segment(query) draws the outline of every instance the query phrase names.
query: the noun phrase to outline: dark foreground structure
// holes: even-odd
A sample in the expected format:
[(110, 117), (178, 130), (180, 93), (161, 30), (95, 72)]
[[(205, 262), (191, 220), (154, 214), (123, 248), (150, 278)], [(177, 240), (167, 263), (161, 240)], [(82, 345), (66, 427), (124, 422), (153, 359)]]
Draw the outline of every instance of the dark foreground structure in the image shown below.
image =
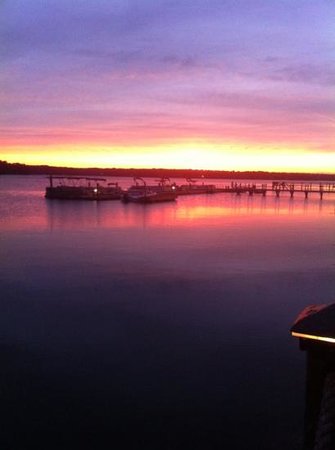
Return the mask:
[(293, 336), (298, 337), (300, 341), (300, 349), (307, 352), (306, 399), (304, 441), (304, 450), (330, 450), (335, 448), (335, 304), (328, 306), (324, 305), (312, 306), (304, 309), (297, 319), (291, 330)]

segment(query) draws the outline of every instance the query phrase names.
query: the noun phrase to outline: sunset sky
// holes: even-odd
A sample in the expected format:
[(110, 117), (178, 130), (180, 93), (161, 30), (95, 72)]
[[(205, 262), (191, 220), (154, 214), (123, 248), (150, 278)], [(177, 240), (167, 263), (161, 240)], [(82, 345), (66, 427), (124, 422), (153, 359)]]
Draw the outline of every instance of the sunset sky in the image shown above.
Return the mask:
[(6, 0), (0, 3), (1, 60), (0, 73), (1, 92), (0, 159), (10, 162), (91, 167), (140, 167), (195, 168), (226, 170), (262, 170), (335, 173), (335, 0)]

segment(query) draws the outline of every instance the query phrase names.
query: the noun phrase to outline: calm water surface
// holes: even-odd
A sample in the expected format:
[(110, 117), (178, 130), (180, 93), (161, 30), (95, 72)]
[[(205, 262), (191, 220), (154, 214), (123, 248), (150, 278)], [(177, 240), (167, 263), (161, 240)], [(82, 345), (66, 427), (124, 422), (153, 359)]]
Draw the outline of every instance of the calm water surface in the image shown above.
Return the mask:
[(119, 202), (85, 202), (44, 200), (45, 177), (1, 176), (0, 181), (0, 267), (1, 299), (0, 303), (2, 379), (2, 404), (6, 413), (1, 448), (22, 450), (39, 447), (50, 449), (206, 449), (266, 450), (299, 449), (302, 432), (304, 381), (304, 355), (298, 350), (298, 344), (289, 334), (289, 329), (298, 312), (307, 304), (335, 302), (335, 196), (325, 196), (322, 202), (317, 195), (276, 198), (270, 194), (266, 197), (224, 194), (179, 197), (176, 203), (149, 205), (123, 204)]

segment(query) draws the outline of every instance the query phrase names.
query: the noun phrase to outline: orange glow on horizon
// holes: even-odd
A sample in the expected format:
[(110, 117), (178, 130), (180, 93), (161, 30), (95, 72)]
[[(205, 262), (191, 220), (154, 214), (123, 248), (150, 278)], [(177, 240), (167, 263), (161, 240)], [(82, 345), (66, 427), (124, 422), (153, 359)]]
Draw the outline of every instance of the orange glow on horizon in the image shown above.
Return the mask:
[(260, 147), (253, 144), (248, 145), (234, 143), (224, 144), (189, 140), (177, 143), (146, 146), (117, 146), (69, 145), (37, 147), (11, 147), (3, 150), (1, 159), (11, 163), (21, 163), (31, 165), (44, 165), (74, 167), (121, 168), (154, 168), (245, 171), (260, 171), (310, 173), (335, 173), (335, 152), (325, 152), (297, 147), (291, 148), (266, 145)]

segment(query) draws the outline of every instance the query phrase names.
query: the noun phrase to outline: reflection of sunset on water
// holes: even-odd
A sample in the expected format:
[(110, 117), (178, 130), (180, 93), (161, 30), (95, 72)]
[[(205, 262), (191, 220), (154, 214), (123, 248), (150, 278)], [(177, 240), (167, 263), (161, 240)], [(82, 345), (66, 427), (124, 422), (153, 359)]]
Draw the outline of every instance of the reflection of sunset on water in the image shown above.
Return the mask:
[[(288, 329), (291, 320), (306, 303), (320, 303), (334, 292), (334, 199), (325, 196), (322, 201), (316, 196), (289, 196), (234, 194), (228, 193), (181, 196), (175, 202), (146, 205), (125, 203), (118, 201), (83, 201), (49, 200), (44, 198), (46, 177), (9, 176), (0, 178), (1, 284), (1, 315), (2, 341), (14, 356), (3, 365), (12, 369), (17, 359), (20, 363), (16, 373), (28, 393), (35, 388), (27, 406), (35, 411), (36, 397), (41, 397), (41, 388), (29, 382), (30, 366), (16, 343), (24, 343), (24, 353), (36, 355), (31, 361), (51, 393), (50, 411), (58, 401), (57, 411), (67, 409), (58, 393), (64, 391), (71, 400), (80, 380), (85, 394), (81, 398), (87, 415), (93, 397), (109, 411), (107, 436), (119, 415), (119, 410), (131, 397), (130, 408), (126, 413), (128, 423), (133, 417), (133, 398), (139, 405), (150, 404), (154, 414), (145, 413), (152, 424), (158, 414), (159, 425), (167, 410), (173, 418), (176, 411), (184, 419), (185, 395), (192, 400), (192, 412), (195, 407), (203, 429), (211, 430), (218, 415), (217, 432), (224, 445), (219, 448), (236, 448), (226, 442), (226, 434), (222, 432), (222, 416), (230, 431), (241, 421), (252, 422), (252, 430), (277, 423), (276, 410), (285, 411), (285, 426), (299, 428), (296, 410), (302, 408), (299, 398), (290, 394), (302, 390), (300, 382), (304, 365), (292, 357), (293, 352)], [(232, 407), (241, 397), (244, 405), (249, 401), (248, 410)], [(259, 413), (260, 398), (262, 404), (270, 404), (271, 412)], [(80, 417), (82, 406), (73, 401), (74, 417)], [(192, 424), (194, 434), (199, 427), (197, 417)], [(274, 390), (281, 394), (273, 398), (268, 394)], [(74, 380), (67, 388), (64, 378)], [(161, 414), (161, 404), (168, 397)], [(24, 424), (30, 419), (24, 414)]]
[(273, 223), (280, 224), (285, 228), (285, 223), (293, 219), (295, 223), (311, 221), (320, 216), (332, 213), (333, 202), (326, 200), (310, 199), (306, 202), (302, 197), (293, 199), (285, 198), (278, 199), (269, 196), (265, 198), (259, 197), (250, 199), (246, 194), (242, 198), (231, 194), (213, 194), (209, 196), (204, 195), (188, 197), (179, 197), (175, 203), (155, 205), (125, 205), (119, 201), (106, 202), (84, 201), (65, 201), (45, 200), (41, 195), (31, 202), (29, 209), (21, 210), (17, 208), (14, 217), (9, 215), (0, 219), (0, 227), (4, 230), (75, 230), (84, 230), (94, 228), (167, 228), (180, 228), (187, 227), (199, 228), (206, 227), (210, 228), (219, 226), (223, 229), (228, 228), (234, 224), (238, 227), (255, 227)]

